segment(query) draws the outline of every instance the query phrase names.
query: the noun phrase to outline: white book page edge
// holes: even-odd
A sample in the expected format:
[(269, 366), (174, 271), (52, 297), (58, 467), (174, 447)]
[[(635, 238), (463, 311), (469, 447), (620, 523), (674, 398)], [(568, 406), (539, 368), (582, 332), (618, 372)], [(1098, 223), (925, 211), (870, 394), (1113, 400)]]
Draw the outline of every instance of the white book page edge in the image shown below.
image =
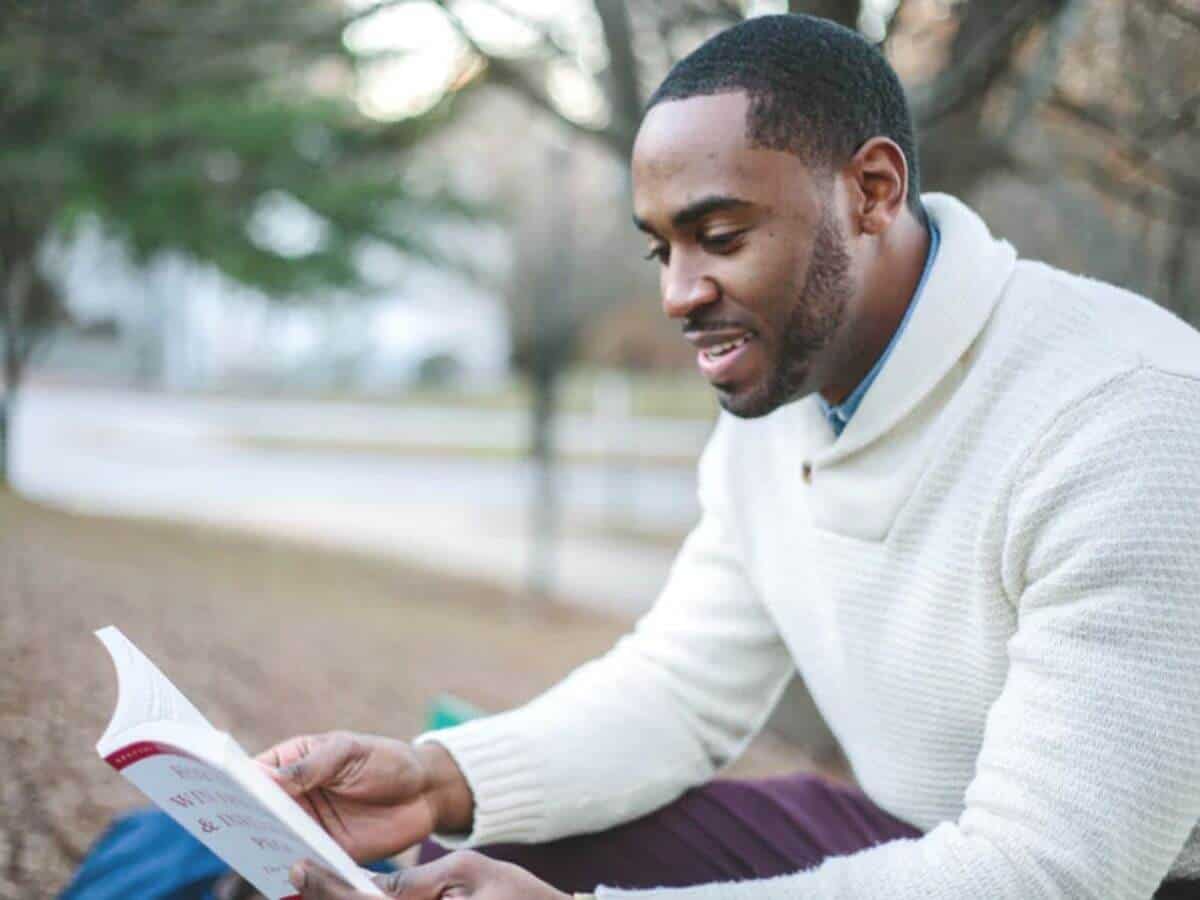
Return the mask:
[(105, 745), (111, 748), (113, 739), (122, 732), (142, 723), (158, 721), (171, 721), (197, 728), (215, 731), (210, 723), (154, 664), (116, 627), (108, 626), (94, 632), (111, 656), (117, 674), (118, 692), (116, 707), (108, 726), (97, 745), (97, 750), (106, 757)]

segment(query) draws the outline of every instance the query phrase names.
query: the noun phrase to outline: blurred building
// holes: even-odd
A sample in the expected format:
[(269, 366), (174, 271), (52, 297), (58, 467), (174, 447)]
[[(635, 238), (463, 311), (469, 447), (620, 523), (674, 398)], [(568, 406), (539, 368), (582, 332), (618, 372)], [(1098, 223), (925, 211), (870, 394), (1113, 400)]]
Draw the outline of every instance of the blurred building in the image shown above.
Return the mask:
[[(366, 247), (361, 259), (368, 288), (357, 292), (332, 292), (318, 297), (273, 298), (230, 279), (214, 268), (175, 254), (161, 254), (145, 265), (135, 265), (120, 243), (93, 223), (47, 248), (42, 262), (79, 329), (56, 338), (44, 364), (53, 369), (98, 373), (181, 389), (256, 387), (284, 390), (291, 388), (376, 393), (432, 382), (485, 383), (507, 375), (510, 352), (510, 332), (504, 302), (475, 278), (440, 265)], [(496, 245), (495, 235), (475, 235), (476, 246)], [(485, 252), (503, 258), (505, 247), (492, 246)]]

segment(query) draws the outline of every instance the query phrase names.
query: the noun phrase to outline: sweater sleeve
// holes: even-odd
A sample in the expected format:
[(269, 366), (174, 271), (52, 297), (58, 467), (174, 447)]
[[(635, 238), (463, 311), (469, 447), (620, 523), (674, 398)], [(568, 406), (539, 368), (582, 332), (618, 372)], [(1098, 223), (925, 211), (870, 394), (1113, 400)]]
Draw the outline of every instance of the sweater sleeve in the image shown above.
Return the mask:
[(971, 896), (1003, 900), (1146, 900), (1155, 892), (1200, 816), (1200, 381), (1142, 368), (1111, 383), (1061, 414), (1027, 457), (1011, 491), (999, 577), (1017, 616), (1017, 628), (1008, 645), (1009, 670), (1003, 690), (989, 713), (975, 772), (959, 819), (940, 824), (920, 838), (886, 844), (777, 879), (642, 892), (601, 889), (599, 898), (653, 897), (662, 900), (875, 900), (960, 900)]
[(445, 845), (464, 846), (507, 841), (532, 843), (601, 830), (651, 812), (713, 775), (718, 768), (739, 754), (773, 709), (795, 668), (774, 624), (744, 573), (736, 543), (721, 508), (718, 471), (724, 466), (720, 426), (700, 461), (701, 520), (683, 544), (654, 608), (606, 655), (579, 668), (554, 688), (519, 709), (418, 738), (443, 743), (463, 772), (475, 801), (474, 827), (469, 837), (437, 836)]

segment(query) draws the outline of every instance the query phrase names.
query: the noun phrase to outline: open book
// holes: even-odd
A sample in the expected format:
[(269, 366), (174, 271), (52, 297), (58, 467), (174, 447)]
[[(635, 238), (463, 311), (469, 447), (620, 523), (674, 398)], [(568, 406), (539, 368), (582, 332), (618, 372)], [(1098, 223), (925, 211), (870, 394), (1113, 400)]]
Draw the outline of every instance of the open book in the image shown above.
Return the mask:
[(347, 853), (243, 751), (230, 735), (216, 730), (165, 676), (116, 628), (110, 626), (95, 632), (113, 658), (118, 678), (118, 698), (115, 713), (97, 745), (97, 753), (188, 831), (220, 857), (269, 900), (285, 900), (300, 897), (287, 879), (290, 866), (304, 858), (320, 861), (360, 891), (373, 896), (384, 896)]

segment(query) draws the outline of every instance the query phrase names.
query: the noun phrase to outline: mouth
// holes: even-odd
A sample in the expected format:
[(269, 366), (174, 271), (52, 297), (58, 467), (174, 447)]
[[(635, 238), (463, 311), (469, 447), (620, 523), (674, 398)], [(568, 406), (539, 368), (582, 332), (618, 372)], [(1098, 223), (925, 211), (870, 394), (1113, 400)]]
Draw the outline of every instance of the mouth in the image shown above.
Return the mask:
[(749, 374), (750, 360), (758, 343), (758, 335), (750, 330), (735, 328), (724, 328), (712, 330), (687, 332), (686, 337), (697, 349), (697, 364), (699, 369), (712, 384), (720, 386), (736, 381)]
[(753, 339), (754, 335), (748, 332), (734, 339), (700, 350), (700, 353), (710, 360), (714, 360), (727, 355), (733, 352)]

